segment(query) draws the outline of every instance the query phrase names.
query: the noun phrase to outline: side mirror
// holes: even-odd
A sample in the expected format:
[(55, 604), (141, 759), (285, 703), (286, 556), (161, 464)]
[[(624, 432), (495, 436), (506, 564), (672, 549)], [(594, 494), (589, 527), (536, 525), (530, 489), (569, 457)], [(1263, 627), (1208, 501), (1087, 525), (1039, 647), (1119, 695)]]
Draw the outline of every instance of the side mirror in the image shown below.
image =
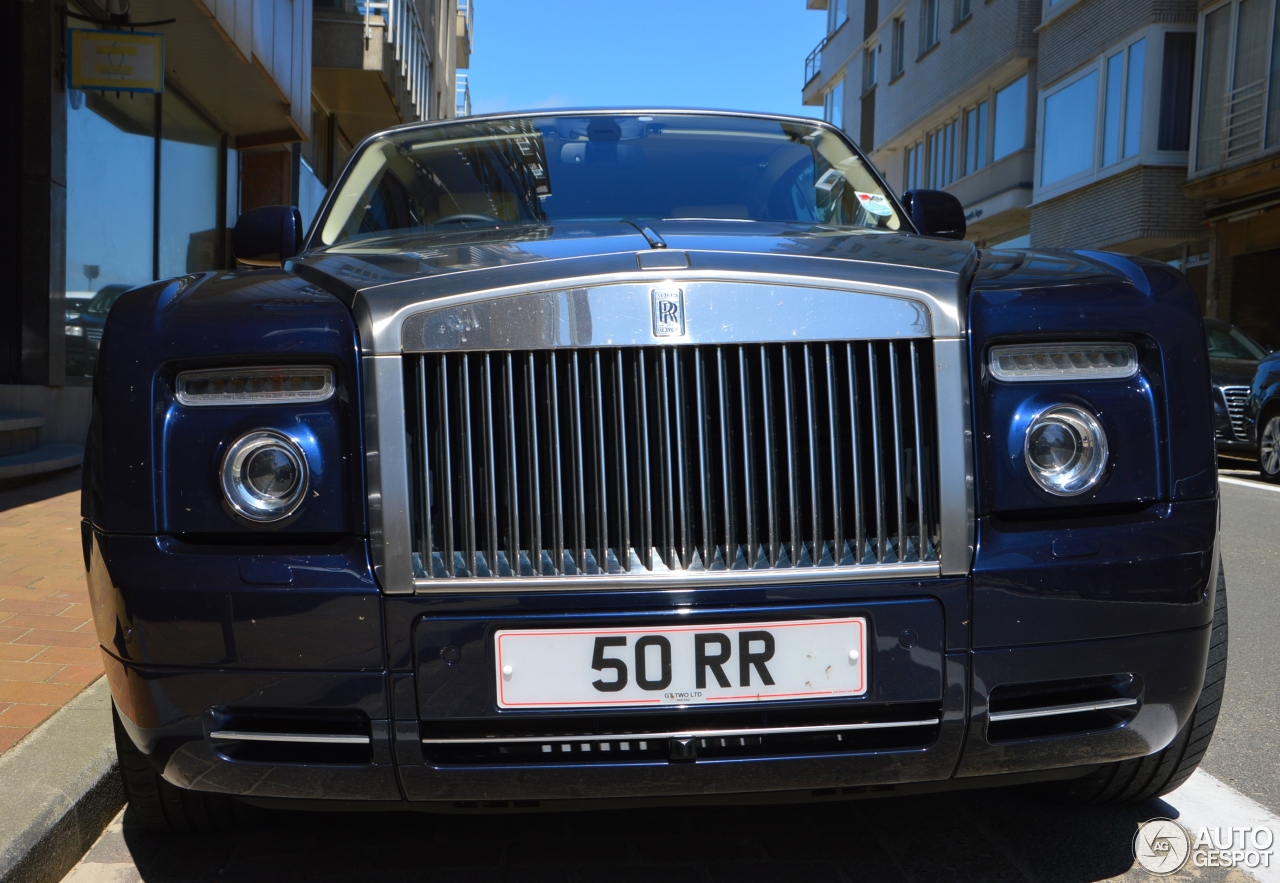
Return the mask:
[(921, 234), (959, 240), (964, 238), (966, 231), (966, 223), (963, 208), (958, 199), (948, 192), (936, 190), (911, 190), (903, 194), (902, 201), (914, 225)]
[(294, 256), (300, 251), (304, 234), (300, 212), (295, 206), (269, 205), (248, 210), (240, 215), (233, 230), (231, 240), (232, 252), (237, 262), (256, 267), (282, 267), (285, 261)]

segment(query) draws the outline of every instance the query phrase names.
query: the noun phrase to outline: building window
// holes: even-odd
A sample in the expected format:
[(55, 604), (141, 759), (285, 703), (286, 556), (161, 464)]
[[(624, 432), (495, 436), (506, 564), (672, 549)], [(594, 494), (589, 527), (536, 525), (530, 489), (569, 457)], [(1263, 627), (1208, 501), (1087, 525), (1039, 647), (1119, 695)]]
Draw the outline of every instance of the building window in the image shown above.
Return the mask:
[(905, 58), (905, 18), (900, 17), (893, 19), (892, 28), (891, 61), (891, 78), (895, 78), (904, 72)]
[(1278, 25), (1275, 4), (1259, 0), (1231, 0), (1204, 15), (1195, 162), (1195, 170), (1210, 168), (1280, 143), (1280, 88), (1276, 84), (1280, 71), (1280, 39), (1273, 39), (1273, 30)]
[(824, 119), (839, 128), (843, 129), (844, 83), (844, 79), (842, 75), (827, 92), (824, 97)]
[(847, 0), (830, 0), (828, 8), (827, 35), (833, 34), (847, 19)]
[(863, 55), (863, 62), (862, 91), (864, 94), (877, 84), (877, 72), (878, 46), (873, 46), (864, 50)]
[[(1096, 178), (1104, 170), (1122, 165), (1126, 160), (1177, 162), (1177, 158), (1152, 156), (1157, 151), (1177, 151), (1179, 123), (1185, 137), (1189, 132), (1185, 107), (1180, 117), (1175, 103), (1190, 96), (1186, 37), (1194, 41), (1195, 34), (1150, 29), (1107, 53), (1041, 95), (1038, 186), (1061, 189)], [(1143, 118), (1156, 119), (1147, 109), (1160, 105), (1161, 128), (1169, 130), (1158, 139), (1144, 132)], [(1163, 68), (1164, 72), (1159, 79), (1147, 74)], [(1156, 57), (1162, 49), (1167, 53), (1163, 59)]]
[(972, 15), (972, 0), (956, 0), (955, 19), (957, 25)]
[(921, 54), (939, 42), (939, 0), (921, 0), (921, 15), (920, 50)]
[(1026, 147), (1027, 79), (1025, 75), (996, 92), (994, 110), (993, 162)]
[(1187, 151), (1190, 141), (1191, 112), (1193, 99), (1196, 34), (1187, 32), (1166, 32), (1164, 39), (1164, 50), (1160, 90), (1160, 110), (1157, 149), (1161, 151)]
[(986, 163), (987, 146), (988, 103), (984, 101), (965, 112), (965, 147), (964, 174), (970, 174), (984, 167)]
[(907, 148), (905, 152), (904, 181), (904, 190), (920, 189), (923, 185), (924, 159), (924, 153), (925, 143), (921, 141)]
[(926, 140), (928, 152), (928, 167), (927, 186), (931, 189), (942, 189), (954, 181), (957, 176), (956, 170), (959, 135), (959, 120), (952, 120), (928, 136)]
[(1040, 185), (1050, 184), (1093, 167), (1094, 158), (1098, 72), (1094, 70), (1045, 97), (1043, 116), (1044, 133)]

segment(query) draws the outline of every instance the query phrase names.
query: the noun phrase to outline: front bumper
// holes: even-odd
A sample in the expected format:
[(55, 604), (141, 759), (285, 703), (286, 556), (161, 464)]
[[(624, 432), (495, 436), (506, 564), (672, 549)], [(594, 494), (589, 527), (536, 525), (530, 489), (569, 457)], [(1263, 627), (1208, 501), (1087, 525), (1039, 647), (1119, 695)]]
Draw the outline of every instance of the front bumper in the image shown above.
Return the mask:
[[(974, 578), (634, 592), (587, 592), (409, 597), (381, 597), (369, 573), (367, 548), (358, 540), (280, 557), (162, 540), (93, 533), (89, 583), (108, 676), (127, 731), (168, 780), (182, 787), (258, 798), (466, 805), (475, 802), (697, 798), (743, 794), (884, 790), (920, 783), (939, 787), (1063, 776), (1063, 771), (1152, 754), (1168, 744), (1189, 717), (1201, 689), (1209, 638), (1217, 533), (1191, 529), (1217, 508), (1202, 502), (1131, 523), (1129, 539), (1180, 536), (1166, 554), (1180, 578), (1177, 597), (1147, 597), (1132, 584), (1120, 596), (1098, 591), (1072, 597), (1047, 582), (1030, 533), (988, 538), (1000, 557), (978, 560)], [(651, 757), (624, 763), (599, 757), (534, 763), (443, 759), (423, 749), (422, 738), (441, 726), (533, 727), (545, 735), (571, 721), (585, 732), (615, 732), (591, 714), (510, 715), (491, 701), (488, 638), (495, 629), (570, 619), (587, 628), (618, 622), (804, 617), (834, 614), (866, 616), (871, 624), (872, 690), (857, 700), (808, 706), (814, 713), (927, 714), (938, 719), (925, 738), (731, 756), (699, 756), (694, 763)], [(1132, 702), (1111, 718), (1093, 718), (1062, 731), (992, 729), (992, 704), (1021, 684), (1097, 683), (1123, 679)], [(368, 737), (356, 753), (343, 756), (238, 751), (217, 736), (245, 718), (321, 727), (339, 717)], [(1011, 620), (993, 631), (974, 622), (973, 598), (984, 605), (1001, 596), (1019, 618), (1038, 620), (1030, 631)], [(1134, 556), (1131, 548), (1108, 549), (1106, 538), (1088, 564), (1072, 558), (1077, 576), (1106, 572), (1109, 554)], [(1053, 560), (1054, 536), (1045, 530), (1046, 565)], [(442, 661), (445, 647), (460, 651), (461, 664)], [(1149, 566), (1160, 557), (1154, 542), (1141, 558)], [(1028, 643), (1000, 643), (996, 638), (1029, 637)]]

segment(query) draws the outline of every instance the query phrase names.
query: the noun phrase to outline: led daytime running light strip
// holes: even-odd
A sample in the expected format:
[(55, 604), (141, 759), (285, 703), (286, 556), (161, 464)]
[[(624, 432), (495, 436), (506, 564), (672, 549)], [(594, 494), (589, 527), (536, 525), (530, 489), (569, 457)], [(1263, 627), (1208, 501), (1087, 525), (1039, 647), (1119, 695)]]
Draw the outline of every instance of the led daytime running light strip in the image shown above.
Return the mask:
[(1126, 379), (1137, 375), (1138, 365), (1136, 349), (1131, 343), (1065, 343), (1061, 344), (1009, 345), (991, 347), (989, 363), (992, 376), (1004, 382), (1029, 382), (1059, 379)]
[(278, 366), (179, 372), (176, 384), (176, 398), (182, 404), (188, 406), (205, 406), (313, 402), (325, 401), (333, 395), (335, 388), (332, 368), (319, 366)]

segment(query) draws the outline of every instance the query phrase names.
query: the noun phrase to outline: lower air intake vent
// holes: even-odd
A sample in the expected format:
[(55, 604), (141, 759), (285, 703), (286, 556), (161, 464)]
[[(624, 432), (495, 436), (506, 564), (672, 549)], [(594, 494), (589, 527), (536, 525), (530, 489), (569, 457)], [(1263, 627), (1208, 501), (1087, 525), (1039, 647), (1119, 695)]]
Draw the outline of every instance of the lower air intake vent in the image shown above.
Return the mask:
[(428, 762), (439, 765), (466, 764), (520, 765), (649, 762), (689, 762), (706, 759), (849, 753), (874, 750), (900, 750), (927, 747), (937, 736), (941, 710), (935, 702), (891, 707), (699, 714), (682, 712), (596, 718), (550, 716), (521, 720), (459, 722), (421, 721), (424, 753)]
[(297, 713), (261, 711), (245, 712), (215, 709), (205, 717), (209, 722), (209, 739), (217, 753), (229, 760), (281, 764), (324, 764), (353, 765), (372, 763), (371, 725), (367, 717), (354, 713), (339, 712), (305, 716)]
[(1079, 734), (1122, 726), (1135, 716), (1140, 704), (1141, 682), (1136, 676), (1127, 673), (1089, 678), (1005, 685), (994, 688), (989, 699), (988, 740), (993, 743)]

